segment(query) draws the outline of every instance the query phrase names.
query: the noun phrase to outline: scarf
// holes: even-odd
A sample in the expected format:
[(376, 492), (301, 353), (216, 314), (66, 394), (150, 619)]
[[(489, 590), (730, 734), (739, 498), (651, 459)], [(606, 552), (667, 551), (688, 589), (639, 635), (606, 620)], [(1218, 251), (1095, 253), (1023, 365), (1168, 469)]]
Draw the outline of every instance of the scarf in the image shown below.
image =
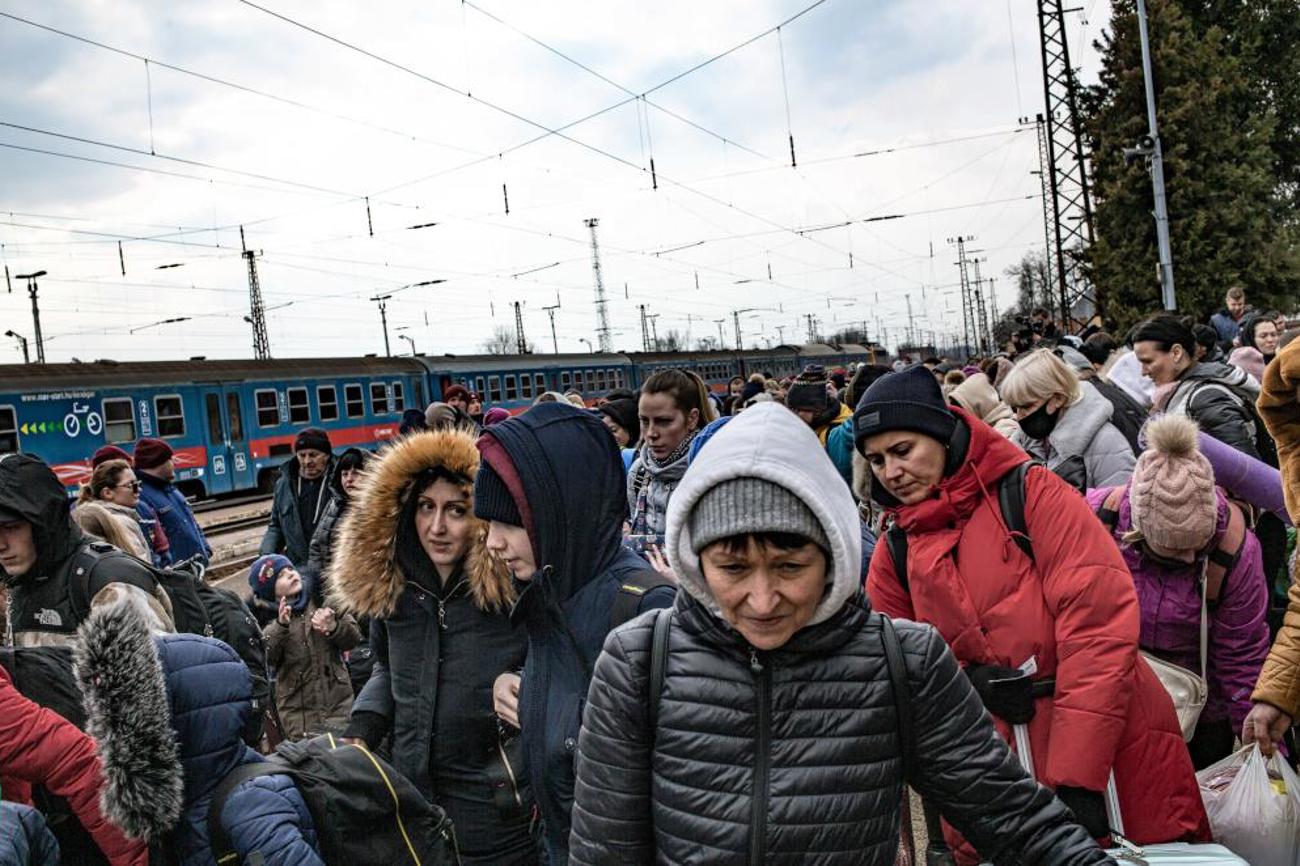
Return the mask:
[(652, 535), (662, 537), (666, 531), (666, 512), (669, 498), (682, 478), (689, 464), (688, 458), (690, 446), (700, 431), (692, 430), (674, 450), (661, 461), (655, 458), (648, 445), (644, 445), (629, 477), (632, 506), (630, 520), (630, 532), (634, 535)]

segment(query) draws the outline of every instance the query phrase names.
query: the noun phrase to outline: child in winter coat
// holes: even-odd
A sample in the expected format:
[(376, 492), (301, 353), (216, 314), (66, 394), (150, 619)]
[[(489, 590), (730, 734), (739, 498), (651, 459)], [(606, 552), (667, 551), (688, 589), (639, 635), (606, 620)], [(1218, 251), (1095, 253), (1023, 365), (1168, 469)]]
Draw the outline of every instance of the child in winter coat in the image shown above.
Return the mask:
[(273, 554), (262, 556), (252, 564), (249, 577), (255, 597), (278, 606), (276, 618), (264, 628), (268, 663), (275, 677), (275, 698), (285, 739), (293, 740), (328, 732), (341, 733), (347, 725), (352, 706), (353, 692), (344, 654), (359, 644), (361, 636), (355, 618), (348, 614), (338, 614), (330, 607), (318, 607), (313, 598), (313, 586), (316, 576), (311, 572), (300, 574), (287, 557)]

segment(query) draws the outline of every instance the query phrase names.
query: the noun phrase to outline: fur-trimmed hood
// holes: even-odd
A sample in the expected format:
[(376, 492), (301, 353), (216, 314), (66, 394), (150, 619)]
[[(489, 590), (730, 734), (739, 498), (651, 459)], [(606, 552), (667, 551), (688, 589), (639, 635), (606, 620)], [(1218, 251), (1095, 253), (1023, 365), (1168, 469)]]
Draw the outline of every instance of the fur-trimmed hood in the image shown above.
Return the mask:
[[(398, 529), (404, 505), (413, 494), (412, 483), (422, 472), (439, 467), (472, 480), (477, 474), (480, 458), (473, 435), (463, 430), (444, 430), (413, 433), (397, 441), (366, 468), (360, 491), (354, 495), (338, 529), (327, 578), (331, 605), (354, 614), (376, 617), (390, 616), (403, 590), (407, 579), (397, 561)], [(472, 539), (464, 569), (469, 580), (471, 596), (481, 609), (504, 609), (512, 603), (515, 595), (507, 568), (486, 550), (487, 523), (470, 514)]]
[(74, 649), (74, 673), (85, 700), (88, 732), (98, 744), (105, 780), (101, 804), (104, 815), (131, 837), (153, 841), (174, 828), (183, 809), (183, 775), (179, 746), (172, 728), (169, 701), (163, 673), (146, 617), (130, 600), (94, 607), (79, 630), (79, 640)]

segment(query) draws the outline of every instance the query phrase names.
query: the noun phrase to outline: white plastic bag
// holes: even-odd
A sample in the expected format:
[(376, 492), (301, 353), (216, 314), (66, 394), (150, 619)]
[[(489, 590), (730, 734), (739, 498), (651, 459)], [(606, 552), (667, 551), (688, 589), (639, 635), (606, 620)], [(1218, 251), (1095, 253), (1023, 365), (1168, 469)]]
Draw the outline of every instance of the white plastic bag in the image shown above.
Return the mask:
[(1255, 744), (1198, 773), (1198, 780), (1213, 834), (1217, 842), (1227, 847), (1254, 866), (1300, 866), (1300, 779), (1278, 755), (1266, 760)]

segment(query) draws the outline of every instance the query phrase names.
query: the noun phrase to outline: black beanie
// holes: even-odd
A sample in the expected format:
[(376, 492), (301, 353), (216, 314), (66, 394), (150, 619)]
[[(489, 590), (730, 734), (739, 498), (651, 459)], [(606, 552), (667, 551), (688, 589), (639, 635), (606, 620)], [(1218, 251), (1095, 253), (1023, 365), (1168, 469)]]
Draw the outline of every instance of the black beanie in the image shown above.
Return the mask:
[(326, 454), (332, 454), (332, 446), (327, 433), (324, 429), (317, 427), (308, 427), (299, 432), (295, 440), (293, 449), (295, 453), (300, 450), (309, 449), (320, 451)]
[(474, 484), (474, 499), (473, 508), (475, 516), (484, 521), (496, 521), (519, 527), (523, 527), (523, 520), (506, 483), (485, 459), (480, 464)]
[(627, 448), (635, 448), (638, 441), (641, 437), (641, 420), (637, 414), (637, 401), (628, 398), (619, 400), (611, 400), (597, 407), (600, 414), (609, 416), (613, 422), (627, 431), (628, 438), (627, 443)]
[(792, 410), (811, 410), (819, 413), (825, 410), (832, 399), (827, 389), (829, 382), (824, 367), (820, 365), (808, 365), (791, 384), (787, 390), (786, 406)]
[(736, 401), (737, 406), (743, 407), (754, 397), (767, 391), (763, 382), (748, 381), (744, 385)]
[(947, 447), (956, 425), (956, 418), (949, 410), (934, 374), (922, 364), (916, 364), (902, 370), (879, 378), (867, 388), (854, 414), (855, 446), (861, 452), (861, 443), (867, 437), (894, 430), (907, 430), (930, 436)]

